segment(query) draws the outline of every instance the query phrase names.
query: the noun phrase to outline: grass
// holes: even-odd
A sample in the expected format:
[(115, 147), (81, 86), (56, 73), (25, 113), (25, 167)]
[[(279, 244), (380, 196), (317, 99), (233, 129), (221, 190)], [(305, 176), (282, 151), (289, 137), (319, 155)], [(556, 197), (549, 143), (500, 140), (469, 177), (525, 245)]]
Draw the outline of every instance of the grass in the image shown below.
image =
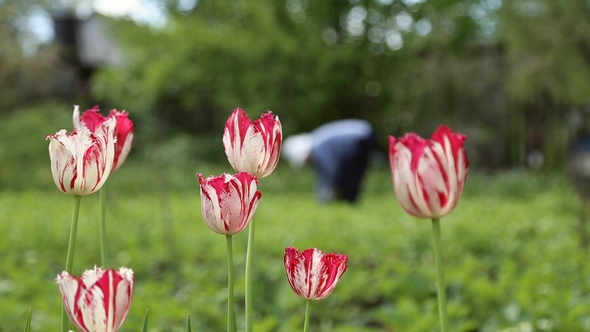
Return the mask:
[[(430, 221), (414, 219), (403, 212), (395, 198), (387, 165), (377, 165), (369, 174), (360, 204), (353, 206), (343, 204), (319, 205), (313, 197), (313, 175), (308, 168), (296, 173), (281, 164), (275, 173), (261, 182), (262, 199), (255, 216), (256, 232), (254, 287), (255, 331), (296, 331), (302, 329), (305, 302), (294, 294), (287, 283), (282, 260), (285, 246), (313, 247), (349, 255), (349, 268), (330, 297), (313, 303), (311, 329), (315, 331), (438, 331), (435, 285), (435, 270), (430, 241)], [(590, 331), (590, 267), (587, 263), (588, 251), (580, 243), (577, 197), (565, 177), (555, 174), (529, 173), (523, 170), (485, 175), (472, 168), (461, 202), (453, 213), (441, 220), (451, 331)], [(186, 317), (190, 314), (193, 331), (224, 331), (226, 307), (226, 262), (224, 237), (208, 230), (201, 217), (197, 172), (209, 175), (232, 171), (227, 163), (210, 163), (191, 157), (190, 143), (163, 158), (157, 147), (132, 155), (123, 167), (109, 178), (106, 186), (108, 203), (107, 230), (111, 267), (128, 266), (135, 270), (136, 286), (131, 311), (122, 331), (139, 331), (146, 309), (150, 310), (149, 331), (185, 331)], [(32, 308), (32, 331), (55, 331), (59, 329), (61, 302), (55, 276), (64, 269), (73, 198), (58, 191), (52, 182), (44, 135), (67, 126), (70, 112), (55, 105), (46, 113), (22, 111), (0, 122), (0, 253), (0, 332), (23, 329), (28, 309)], [(98, 231), (98, 194), (82, 198), (74, 272), (78, 274), (100, 262)], [(243, 272), (247, 233), (235, 236), (236, 289), (237, 303), (243, 304)], [(238, 330), (242, 330), (243, 307), (238, 308)], [(24, 141), (13, 146), (16, 137)]]

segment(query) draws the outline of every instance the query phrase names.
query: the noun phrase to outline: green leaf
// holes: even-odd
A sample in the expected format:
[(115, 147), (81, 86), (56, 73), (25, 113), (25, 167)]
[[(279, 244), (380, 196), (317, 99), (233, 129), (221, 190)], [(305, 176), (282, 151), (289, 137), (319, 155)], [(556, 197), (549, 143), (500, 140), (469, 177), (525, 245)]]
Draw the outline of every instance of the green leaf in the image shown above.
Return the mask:
[(190, 313), (187, 317), (187, 327), (186, 331), (189, 332), (191, 332), (190, 315)]
[(144, 320), (143, 322), (141, 331), (143, 332), (147, 332), (148, 318), (149, 313), (149, 309), (146, 309), (146, 314), (145, 312)]
[(25, 327), (24, 332), (29, 332), (30, 330), (31, 321), (32, 317), (32, 308), (29, 308), (27, 315)]

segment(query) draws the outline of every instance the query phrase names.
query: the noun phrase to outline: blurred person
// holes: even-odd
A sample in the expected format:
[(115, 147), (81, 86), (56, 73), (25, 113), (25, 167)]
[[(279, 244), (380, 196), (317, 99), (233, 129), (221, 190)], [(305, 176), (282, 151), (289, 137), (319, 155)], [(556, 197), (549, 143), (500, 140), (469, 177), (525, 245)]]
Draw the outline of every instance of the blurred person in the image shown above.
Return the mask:
[(345, 119), (327, 123), (317, 128), (310, 133), (294, 135), (285, 139), (283, 143), (283, 155), (294, 169), (309, 163), (315, 168), (317, 179), (316, 195), (320, 202), (327, 203), (336, 200), (343, 200), (349, 203), (356, 203), (361, 189), (361, 185), (367, 169), (371, 152), (377, 147), (377, 140), (373, 128), (367, 121), (355, 119)]

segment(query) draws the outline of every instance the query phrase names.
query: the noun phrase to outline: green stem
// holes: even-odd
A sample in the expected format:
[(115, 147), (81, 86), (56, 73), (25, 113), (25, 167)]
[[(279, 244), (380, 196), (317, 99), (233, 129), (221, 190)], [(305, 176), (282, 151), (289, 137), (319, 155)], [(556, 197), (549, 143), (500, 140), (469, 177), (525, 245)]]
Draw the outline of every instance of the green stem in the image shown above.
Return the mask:
[[(75, 197), (74, 209), (71, 224), (67, 255), (66, 264), (66, 272), (72, 275), (73, 264), (75, 249), (77, 230), (78, 221), (80, 205), (81, 200), (81, 196), (75, 194), (74, 199)], [(62, 332), (68, 332), (68, 317), (65, 308), (65, 304), (62, 307), (62, 323), (61, 328)]]
[(228, 256), (228, 315), (227, 328), (228, 332), (235, 332), (237, 328), (236, 326), (234, 298), (234, 277), (233, 258), (233, 254), (232, 235), (226, 235), (227, 248)]
[(106, 268), (106, 261), (107, 257), (106, 248), (106, 190), (104, 185), (99, 191), (100, 220), (100, 226), (99, 230), (100, 242), (101, 266)]
[(309, 328), (309, 324), (311, 309), (311, 304), (312, 300), (307, 300), (306, 303), (306, 309), (304, 323), (304, 327), (303, 331), (306, 332), (308, 332)]
[(446, 305), (446, 292), (442, 259), (441, 233), (440, 226), (440, 220), (432, 218), (432, 223), (432, 237), (434, 252), (435, 261), (437, 272), (437, 292), (439, 311), (439, 315), (441, 327), (441, 332), (448, 332), (448, 321)]
[(252, 259), (254, 236), (254, 221), (253, 219), (248, 227), (248, 239), (246, 256), (245, 269), (245, 324), (246, 332), (252, 332)]

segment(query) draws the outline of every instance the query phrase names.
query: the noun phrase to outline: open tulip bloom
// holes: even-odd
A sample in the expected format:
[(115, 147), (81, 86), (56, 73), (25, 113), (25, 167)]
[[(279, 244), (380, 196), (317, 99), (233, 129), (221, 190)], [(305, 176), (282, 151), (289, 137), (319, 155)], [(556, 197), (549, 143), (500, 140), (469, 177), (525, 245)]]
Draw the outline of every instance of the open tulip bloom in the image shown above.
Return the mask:
[(440, 219), (454, 210), (461, 196), (466, 178), (469, 164), (464, 145), (467, 136), (454, 132), (448, 127), (442, 125), (434, 133), (431, 139), (424, 139), (413, 133), (406, 134), (403, 138), (397, 140), (391, 135), (389, 139), (389, 155), (394, 187), (398, 201), (404, 210), (411, 215), (420, 218), (428, 218), (432, 219), (433, 233), (432, 237), (437, 270), (437, 278), (439, 309), (442, 332), (448, 331), (448, 325), (446, 309), (446, 298), (442, 265), (442, 252), (440, 240)]
[(309, 315), (311, 308), (310, 304), (312, 300), (320, 300), (325, 298), (332, 293), (338, 282), (347, 268), (348, 257), (344, 254), (330, 253), (323, 253), (321, 250), (314, 248), (307, 249), (302, 252), (293, 247), (285, 248), (284, 263), (286, 271), (287, 279), (291, 287), (297, 295), (307, 300), (306, 307), (306, 314), (304, 327), (304, 331), (308, 331), (309, 321)]
[(84, 332), (114, 332), (118, 331), (126, 319), (131, 303), (134, 284), (133, 270), (122, 266), (119, 270), (110, 269), (106, 270), (96, 267), (91, 270), (86, 270), (81, 277), (71, 276), (66, 270), (56, 278), (68, 316), (78, 330)]
[(115, 152), (115, 145), (114, 132), (116, 124), (114, 118), (104, 122), (94, 133), (85, 127), (70, 133), (63, 129), (55, 134), (46, 137), (49, 141), (49, 152), (51, 163), (51, 170), (55, 184), (63, 193), (82, 196), (91, 194), (99, 190), (107, 179), (112, 169)]
[(237, 108), (230, 116), (226, 123), (223, 136), (223, 146), (229, 162), (236, 172), (247, 172), (261, 179), (271, 174), (277, 166), (280, 157), (282, 138), (282, 130), (281, 123), (278, 118), (270, 110), (255, 121), (252, 121), (241, 108)]

